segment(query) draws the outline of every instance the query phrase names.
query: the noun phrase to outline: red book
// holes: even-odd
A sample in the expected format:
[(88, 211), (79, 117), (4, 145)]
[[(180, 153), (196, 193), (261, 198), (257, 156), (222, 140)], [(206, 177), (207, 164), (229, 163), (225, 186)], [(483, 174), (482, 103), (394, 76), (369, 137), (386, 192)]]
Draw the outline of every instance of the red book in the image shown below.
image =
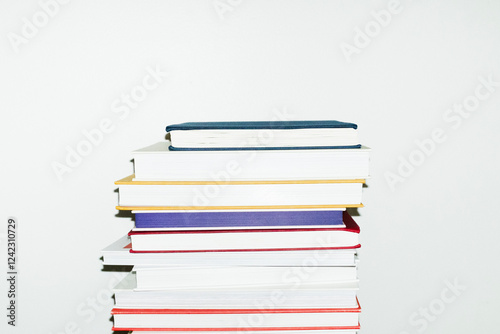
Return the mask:
[(348, 213), (344, 211), (343, 218), (345, 227), (331, 228), (307, 228), (285, 229), (244, 229), (212, 230), (174, 230), (164, 231), (160, 230), (146, 231), (131, 231), (129, 235), (132, 241), (132, 252), (197, 252), (220, 251), (275, 251), (298, 250), (339, 249), (359, 248), (359, 227)]
[(359, 305), (354, 308), (320, 308), (286, 309), (281, 308), (249, 309), (120, 309), (116, 308), (112, 310), (115, 324), (114, 331), (230, 331), (285, 331), (308, 330), (359, 330), (359, 314), (361, 309)]

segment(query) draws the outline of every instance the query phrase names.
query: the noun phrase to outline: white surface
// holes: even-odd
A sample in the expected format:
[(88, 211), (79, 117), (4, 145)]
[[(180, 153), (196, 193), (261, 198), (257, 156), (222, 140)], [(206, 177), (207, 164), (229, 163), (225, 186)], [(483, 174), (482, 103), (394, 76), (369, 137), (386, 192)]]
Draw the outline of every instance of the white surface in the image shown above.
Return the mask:
[[(342, 42), (353, 44), (356, 26), (361, 29), (374, 20), (371, 12), (387, 8), (388, 1), (251, 0), (242, 2), (221, 21), (210, 0), (130, 1), (73, 1), (68, 3), (15, 54), (6, 35), (10, 32), (21, 33), (24, 17), (31, 19), (40, 9), (38, 1), (2, 1), (0, 13), (1, 30), (0, 55), (2, 184), (1, 191), (2, 246), (1, 267), (5, 269), (5, 226), (8, 215), (19, 219), (19, 328), (7, 327), (5, 315), (0, 324), (0, 333), (75, 333), (111, 333), (109, 286), (117, 283), (113, 273), (101, 272), (100, 250), (127, 232), (133, 226), (128, 218), (116, 217), (117, 195), (113, 181), (131, 173), (130, 152), (164, 139), (165, 125), (189, 121), (271, 120), (286, 111), (294, 119), (335, 119), (359, 124), (360, 143), (372, 147), (371, 175), (357, 222), (361, 225), (360, 290), (362, 333), (417, 333), (427, 323), (426, 333), (451, 333), (496, 332), (500, 326), (499, 243), (499, 156), (500, 86), (466, 118), (446, 112), (475, 92), (480, 76), (500, 81), (500, 3), (496, 1), (401, 1), (401, 11), (348, 63), (340, 48)], [(429, 138), (436, 127), (442, 129), (447, 137), (393, 192), (383, 176), (387, 171), (396, 172), (400, 157), (407, 159), (417, 147), (414, 141)], [(114, 129), (60, 182), (50, 166), (55, 161), (63, 163), (68, 151), (86, 138), (81, 131), (95, 129), (107, 117)], [(148, 76), (147, 67), (158, 67), (168, 73), (161, 84), (127, 114), (120, 94), (128, 94)], [(426, 321), (418, 315), (419, 309), (432, 306), (441, 313)], [(455, 282), (467, 288), (454, 294), (444, 281)], [(8, 290), (4, 278), (0, 282), (2, 296)]]

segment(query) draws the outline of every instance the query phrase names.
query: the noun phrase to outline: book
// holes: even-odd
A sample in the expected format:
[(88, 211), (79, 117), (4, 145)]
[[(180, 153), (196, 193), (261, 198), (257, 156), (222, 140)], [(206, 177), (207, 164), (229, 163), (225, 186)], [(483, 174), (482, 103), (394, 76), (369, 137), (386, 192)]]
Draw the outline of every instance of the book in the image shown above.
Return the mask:
[[(276, 310), (272, 309), (257, 310), (249, 309), (193, 309), (189, 310), (177, 309), (124, 309), (114, 308), (111, 313), (114, 317), (114, 331), (146, 330), (181, 331), (238, 331), (249, 329), (253, 331), (270, 330), (341, 330), (354, 330), (359, 329), (359, 319), (360, 307), (355, 308), (295, 309)], [(257, 316), (264, 318), (260, 327), (252, 326), (249, 320)]]
[[(319, 330), (318, 329), (312, 330), (265, 330), (254, 331), (251, 329), (245, 329), (245, 334), (357, 334), (358, 325), (357, 329), (352, 330), (341, 329), (337, 329)], [(212, 334), (217, 333), (222, 334), (242, 334), (241, 330), (233, 331), (226, 331), (228, 330), (220, 331), (209, 330), (207, 331), (200, 330), (192, 331), (187, 331), (183, 330), (182, 332), (185, 334)], [(180, 331), (160, 331), (154, 330), (155, 334), (178, 334)], [(140, 330), (136, 330), (129, 333), (133, 334), (143, 334), (148, 329), (144, 329)]]
[(280, 228), (314, 227), (318, 228), (325, 227), (343, 227), (342, 210), (338, 209), (333, 209), (329, 210), (280, 210), (226, 211), (188, 211), (184, 212), (168, 211), (131, 211), (135, 216), (135, 229), (216, 229), (220, 228), (224, 229), (239, 228), (271, 228), (282, 227)]
[(115, 308), (169, 308), (184, 309), (203, 308), (207, 309), (234, 308), (257, 309), (273, 301), (273, 307), (278, 309), (285, 308), (341, 308), (357, 306), (356, 295), (358, 288), (358, 281), (331, 283), (325, 286), (301, 287), (290, 289), (281, 289), (265, 287), (213, 289), (214, 288), (194, 289), (142, 290), (137, 290), (136, 278), (134, 273), (130, 273), (119, 283), (114, 287), (115, 303)]
[[(320, 329), (308, 330), (300, 330), (302, 329), (294, 330), (259, 330), (255, 331), (248, 328), (244, 329), (244, 334), (356, 334), (358, 333), (359, 325), (355, 330), (337, 329), (332, 329), (324, 330)], [(183, 330), (182, 332), (185, 334), (212, 334), (216, 333), (223, 334), (242, 334), (242, 330), (232, 331), (225, 330), (223, 331), (206, 330), (187, 331)], [(178, 334), (180, 331), (160, 331), (154, 330), (154, 334)], [(143, 329), (139, 330), (136, 330), (128, 333), (135, 334), (143, 334), (149, 329)]]
[(143, 181), (156, 181), (160, 180), (181, 181), (217, 181), (222, 182), (244, 180), (286, 180), (309, 179), (366, 179), (369, 175), (369, 159), (370, 149), (364, 146), (358, 149), (321, 149), (309, 150), (305, 149), (295, 150), (257, 150), (239, 151), (232, 150), (210, 151), (173, 151), (169, 149), (170, 141), (163, 141), (132, 152), (134, 163), (134, 180)]
[(308, 258), (314, 260), (314, 266), (352, 266), (356, 265), (356, 255), (360, 244), (350, 248), (340, 249), (289, 250), (285, 251), (277, 250), (272, 250), (268, 251), (264, 250), (254, 251), (245, 250), (231, 251), (213, 251), (205, 252), (201, 251), (141, 252), (135, 252), (131, 251), (131, 241), (128, 236), (124, 236), (111, 244), (102, 250), (103, 264), (110, 266), (124, 266), (145, 265), (178, 267), (201, 266), (218, 266), (222, 265), (237, 266), (301, 266), (310, 265)]
[(191, 122), (166, 126), (166, 131), (170, 134), (171, 150), (218, 150), (237, 149), (241, 150), (250, 149), (295, 149), (306, 148), (310, 149), (333, 148), (357, 148), (361, 147), (358, 140), (356, 124), (329, 120), (330, 121), (281, 121), (267, 122), (263, 121), (247, 122)]
[(130, 210), (148, 210), (177, 209), (182, 210), (210, 208), (219, 210), (232, 209), (260, 209), (313, 208), (334, 208), (361, 207), (362, 188), (365, 181), (361, 179), (345, 180), (301, 180), (279, 181), (229, 181), (224, 183), (209, 181), (185, 181), (133, 181), (133, 174), (115, 182), (119, 189), (119, 209)]
[[(173, 331), (235, 331), (250, 330), (255, 331), (278, 330), (359, 330), (359, 314), (361, 310), (359, 306), (352, 308), (328, 308), (314, 309), (308, 308), (292, 309), (202, 309), (131, 309), (113, 308), (112, 313), (115, 325), (113, 330), (117, 331), (144, 330)], [(260, 317), (259, 326), (254, 326), (254, 317)]]
[(183, 267), (144, 266), (138, 265), (133, 268), (136, 274), (137, 289), (150, 290), (183, 289), (205, 288), (222, 289), (233, 287), (261, 287), (294, 288), (302, 286), (327, 285), (336, 282), (350, 282), (357, 281), (357, 266), (308, 267), (270, 266), (251, 267), (241, 266)]
[(141, 231), (132, 230), (128, 235), (132, 238), (132, 251), (187, 251), (235, 250), (288, 250), (292, 249), (301, 250), (328, 248), (338, 248), (353, 247), (359, 245), (359, 227), (348, 213), (343, 211), (343, 220), (345, 227), (337, 228), (304, 228), (282, 229), (241, 229), (219, 230), (163, 230)]

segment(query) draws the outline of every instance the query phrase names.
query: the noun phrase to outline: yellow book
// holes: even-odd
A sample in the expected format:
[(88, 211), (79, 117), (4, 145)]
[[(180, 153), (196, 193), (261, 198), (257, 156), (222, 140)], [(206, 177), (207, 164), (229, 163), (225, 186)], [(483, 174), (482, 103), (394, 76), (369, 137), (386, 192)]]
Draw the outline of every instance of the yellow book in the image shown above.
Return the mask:
[(361, 196), (364, 179), (337, 180), (288, 180), (234, 181), (134, 181), (134, 174), (115, 182), (119, 189), (119, 210), (218, 210), (299, 209), (319, 209), (357, 207), (362, 207)]

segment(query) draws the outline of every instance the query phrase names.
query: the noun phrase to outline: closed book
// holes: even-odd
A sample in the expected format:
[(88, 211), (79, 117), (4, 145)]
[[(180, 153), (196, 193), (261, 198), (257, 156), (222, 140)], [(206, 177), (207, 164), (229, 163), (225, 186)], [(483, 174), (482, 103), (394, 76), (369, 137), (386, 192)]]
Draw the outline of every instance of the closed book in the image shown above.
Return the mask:
[(341, 282), (315, 286), (304, 286), (291, 289), (277, 289), (273, 287), (258, 287), (215, 289), (210, 287), (193, 289), (137, 290), (136, 277), (134, 273), (130, 273), (119, 283), (114, 287), (115, 303), (115, 308), (170, 308), (185, 309), (208, 308), (218, 309), (225, 308), (240, 308), (257, 309), (261, 308), (273, 298), (273, 305), (275, 309), (292, 308), (330, 308), (357, 307), (356, 296), (358, 289), (358, 281)]
[(286, 289), (304, 286), (326, 285), (338, 282), (350, 282), (357, 281), (357, 266), (327, 267), (298, 267), (280, 266), (274, 267), (270, 266), (254, 267), (232, 266), (194, 267), (179, 268), (148, 266), (138, 265), (133, 269), (136, 273), (137, 289), (146, 290), (175, 289), (212, 288), (224, 289), (232, 287), (273, 287)]
[[(254, 331), (251, 329), (246, 329), (244, 333), (249, 334), (310, 334), (358, 334), (359, 325), (357, 328), (349, 330), (343, 329), (330, 329), (326, 330), (324, 329), (302, 330), (301, 329), (295, 330), (262, 330)], [(203, 330), (187, 331), (183, 330), (182, 332), (185, 334), (212, 334), (216, 333), (223, 334), (242, 334), (241, 330), (233, 331), (229, 331), (225, 330), (221, 331), (207, 330)], [(177, 334), (180, 332), (176, 330), (170, 331), (159, 331), (155, 330), (154, 333), (157, 334)], [(143, 334), (149, 329), (141, 329), (130, 332), (132, 334)]]
[(298, 180), (276, 181), (234, 181), (222, 182), (206, 181), (133, 181), (133, 175), (115, 182), (119, 188), (119, 210), (184, 210), (203, 209), (226, 210), (236, 209), (240, 210), (249, 209), (283, 209), (292, 208), (296, 209), (305, 208), (310, 209), (360, 207), (362, 195), (363, 179), (345, 180)]
[[(114, 318), (114, 331), (146, 330), (157, 331), (237, 331), (249, 330), (253, 331), (304, 330), (354, 330), (359, 329), (359, 314), (361, 310), (359, 306), (354, 308), (294, 309), (284, 309), (280, 310), (270, 309), (192, 309), (188, 310), (182, 309), (126, 309), (114, 308), (111, 313)], [(256, 326), (253, 324), (255, 317), (261, 317), (260, 325)]]
[(349, 248), (339, 249), (328, 248), (305, 250), (241, 250), (227, 251), (223, 250), (215, 251), (155, 251), (151, 252), (145, 251), (135, 252), (131, 251), (131, 242), (130, 237), (124, 236), (102, 250), (103, 261), (104, 265), (115, 266), (125, 266), (144, 265), (178, 267), (201, 266), (219, 266), (223, 265), (236, 266), (309, 266), (311, 259), (315, 266), (354, 266), (356, 262), (357, 249), (361, 246), (359, 244)]
[[(247, 334), (306, 334), (357, 334), (358, 327), (352, 330), (340, 329), (330, 329), (326, 330), (322, 329), (304, 330), (262, 330), (254, 331), (251, 329), (246, 329), (245, 332)], [(185, 334), (212, 334), (217, 333), (222, 334), (242, 334), (241, 330), (233, 331), (226, 331), (228, 330), (218, 331), (211, 330), (207, 329), (209, 330), (181, 331)], [(178, 330), (164, 331), (160, 331), (154, 330), (154, 334), (177, 334), (180, 332)], [(129, 333), (134, 334), (143, 334), (148, 331), (153, 329), (137, 329)]]
[(370, 148), (362, 147), (358, 149), (276, 150), (258, 150), (238, 151), (232, 150), (210, 151), (174, 151), (169, 149), (170, 141), (163, 141), (132, 152), (134, 163), (135, 180), (144, 181), (156, 181), (160, 180), (173, 181), (217, 181), (221, 182), (241, 180), (286, 180), (309, 179), (366, 179), (369, 175), (369, 160)]
[(208, 229), (251, 228), (274, 228), (279, 227), (283, 228), (306, 227), (343, 227), (342, 210), (282, 210), (278, 211), (274, 210), (232, 211), (204, 211), (184, 211), (180, 212), (172, 211), (133, 211), (135, 218), (135, 225), (136, 229), (151, 229), (155, 228), (176, 229)]
[[(118, 331), (143, 330), (174, 331), (240, 331), (247, 330), (256, 331), (279, 330), (359, 330), (359, 314), (361, 310), (359, 305), (354, 308), (332, 308), (312, 309), (308, 308), (294, 309), (197, 309), (128, 309), (114, 308), (111, 312), (114, 318), (114, 326), (113, 330)], [(255, 327), (255, 317), (261, 318), (259, 325)]]
[(171, 150), (229, 150), (233, 149), (244, 150), (253, 150), (257, 149), (268, 150), (301, 149), (346, 148), (359, 148), (360, 146), (357, 135), (357, 124), (342, 122), (331, 120), (324, 121), (281, 121), (267, 122), (263, 121), (245, 122), (191, 122), (166, 126), (166, 131), (170, 134)]
[(132, 251), (199, 251), (224, 250), (228, 251), (235, 250), (283, 250), (298, 249), (305, 250), (327, 248), (345, 248), (354, 247), (359, 244), (359, 227), (348, 213), (343, 211), (343, 220), (345, 227), (337, 228), (305, 228), (283, 229), (241, 229), (219, 230), (173, 230), (133, 231), (129, 232), (132, 242)]

